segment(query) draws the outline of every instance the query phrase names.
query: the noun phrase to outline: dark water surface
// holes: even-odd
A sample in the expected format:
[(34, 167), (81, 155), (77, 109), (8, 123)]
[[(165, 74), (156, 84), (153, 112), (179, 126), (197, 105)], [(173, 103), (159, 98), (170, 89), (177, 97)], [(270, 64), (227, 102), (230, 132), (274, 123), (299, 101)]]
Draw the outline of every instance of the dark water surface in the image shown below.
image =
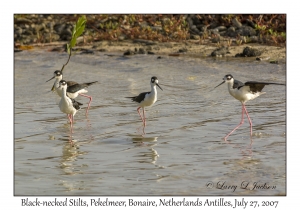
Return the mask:
[[(45, 83), (67, 60), (67, 53), (35, 51), (15, 53), (14, 88), (15, 135), (14, 152), (14, 195), (196, 195), (286, 195), (286, 87), (269, 85), (264, 88), (265, 94), (247, 103), (247, 108), (253, 123), (252, 147), (250, 144), (249, 125), (246, 117), (245, 123), (228, 138), (231, 143), (226, 143), (221, 139), (241, 121), (241, 103), (229, 95), (226, 84), (214, 89), (221, 82), (224, 75), (230, 73), (240, 81), (254, 80), (286, 83), (286, 64), (278, 65), (238, 58), (224, 59), (162, 56), (162, 59), (157, 59), (157, 55), (140, 55), (125, 57), (118, 53), (108, 57), (104, 52), (91, 55), (74, 55), (64, 71), (64, 79), (80, 82), (99, 81), (90, 87), (87, 94), (93, 97), (88, 117), (85, 116), (88, 99), (81, 96), (76, 99), (85, 105), (75, 116), (74, 133), (71, 137), (66, 115), (60, 112), (58, 105), (60, 98), (50, 91), (53, 81)], [(138, 93), (150, 90), (150, 79), (156, 75), (163, 90), (158, 89), (158, 100), (154, 106), (146, 109), (147, 125), (145, 129), (146, 135), (141, 137), (142, 123), (136, 110), (138, 105), (123, 97), (137, 95)], [(269, 189), (252, 189), (256, 181), (258, 185), (270, 185)], [(76, 143), (72, 147), (68, 142), (70, 138)], [(241, 185), (247, 188), (242, 190)]]

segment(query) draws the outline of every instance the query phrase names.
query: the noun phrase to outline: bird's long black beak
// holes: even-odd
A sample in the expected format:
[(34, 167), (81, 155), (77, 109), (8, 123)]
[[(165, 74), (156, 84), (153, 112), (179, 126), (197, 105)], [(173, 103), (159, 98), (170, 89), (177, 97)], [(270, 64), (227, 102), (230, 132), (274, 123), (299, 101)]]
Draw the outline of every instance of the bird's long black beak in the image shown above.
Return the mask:
[(218, 85), (214, 88), (216, 88), (226, 82), (224, 81), (222, 82)]
[(46, 81), (47, 82), (55, 78), (55, 76), (52, 77), (52, 78)]
[(163, 91), (163, 89), (158, 85), (160, 84), (156, 83), (157, 86)]

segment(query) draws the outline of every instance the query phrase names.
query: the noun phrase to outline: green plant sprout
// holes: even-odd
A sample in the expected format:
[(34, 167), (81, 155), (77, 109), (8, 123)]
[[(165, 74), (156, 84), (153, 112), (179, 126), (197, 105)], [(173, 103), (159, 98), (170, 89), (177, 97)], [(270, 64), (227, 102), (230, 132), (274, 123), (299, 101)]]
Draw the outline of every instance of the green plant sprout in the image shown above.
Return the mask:
[[(72, 48), (76, 45), (77, 39), (83, 32), (85, 28), (86, 22), (86, 17), (83, 15), (78, 19), (76, 24), (74, 25), (72, 33), (72, 37), (69, 43), (67, 43), (67, 52), (69, 55), (67, 62), (64, 64), (63, 65), (61, 71), (62, 72), (67, 64), (69, 63), (72, 53)], [(54, 84), (51, 90), (52, 91), (54, 91)]]

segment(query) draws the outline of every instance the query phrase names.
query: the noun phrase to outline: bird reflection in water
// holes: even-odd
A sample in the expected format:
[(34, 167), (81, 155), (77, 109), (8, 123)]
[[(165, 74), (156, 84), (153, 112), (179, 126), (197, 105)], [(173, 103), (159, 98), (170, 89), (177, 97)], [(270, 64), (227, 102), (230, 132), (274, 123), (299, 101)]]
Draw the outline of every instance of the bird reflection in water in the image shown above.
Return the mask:
[[(155, 164), (159, 155), (158, 153), (153, 147), (157, 145), (157, 139), (158, 137), (138, 137), (133, 137), (132, 140), (133, 143), (136, 144), (136, 147), (150, 147), (148, 151), (142, 151), (140, 155), (138, 156), (142, 158), (143, 159), (138, 162), (145, 162)], [(150, 157), (150, 162), (148, 158), (148, 157)], [(145, 158), (145, 157), (147, 157), (146, 161)]]
[(231, 141), (223, 141), (225, 142), (229, 145), (233, 147), (231, 148), (238, 148), (242, 154), (243, 156), (243, 158), (248, 157), (252, 157), (252, 148), (253, 140), (251, 136), (250, 138), (250, 144), (243, 148), (242, 149), (242, 145), (241, 147), (240, 144), (235, 143), (231, 143)]
[(141, 126), (136, 129), (138, 134), (140, 134), (143, 138), (145, 134), (145, 126), (143, 125)]
[(93, 138), (89, 138), (89, 139), (85, 141), (73, 139), (73, 144), (69, 144), (69, 143), (63, 145), (62, 150), (62, 154), (59, 161), (59, 167), (62, 171), (62, 175), (66, 175), (67, 176), (62, 176), (59, 180), (61, 185), (67, 190), (65, 191), (74, 191), (81, 190), (85, 188), (86, 188), (84, 182), (79, 182), (75, 180), (77, 179), (70, 179), (69, 176), (73, 176), (79, 174), (84, 174), (85, 172), (85, 168), (88, 168), (88, 165), (82, 164), (78, 164), (77, 160), (79, 156), (83, 157), (82, 156), (87, 154), (89, 152), (81, 151), (80, 149), (80, 145), (88, 143), (93, 140)]

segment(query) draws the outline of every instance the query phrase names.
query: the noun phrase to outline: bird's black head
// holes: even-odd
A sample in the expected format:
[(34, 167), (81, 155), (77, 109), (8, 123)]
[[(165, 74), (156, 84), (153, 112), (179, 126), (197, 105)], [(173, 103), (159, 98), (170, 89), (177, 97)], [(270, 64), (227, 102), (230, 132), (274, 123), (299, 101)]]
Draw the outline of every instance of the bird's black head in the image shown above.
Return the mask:
[(62, 80), (59, 82), (60, 86), (64, 86), (68, 84), (67, 83), (65, 80)]
[(62, 75), (62, 71), (58, 70), (57, 69), (54, 73), (54, 76), (50, 79), (45, 82), (47, 82), (57, 77), (63, 76)]
[(62, 75), (62, 71), (58, 70), (57, 69), (54, 73), (54, 76), (61, 76)]
[(223, 83), (222, 81), (219, 85), (218, 84), (215, 88), (225, 83), (226, 81), (227, 83), (231, 82), (231, 81), (233, 78), (234, 77), (230, 74), (228, 74), (224, 76), (223, 79)]
[(230, 74), (228, 74), (224, 76), (223, 80), (226, 80), (224, 81), (229, 80), (230, 80), (234, 77)]
[(151, 83), (156, 83), (156, 79), (158, 82), (158, 78), (155, 76), (154, 75), (151, 79)]
[(154, 75), (151, 79), (151, 84), (158, 86), (162, 91), (163, 89), (159, 86), (158, 82), (158, 78), (155, 76)]

